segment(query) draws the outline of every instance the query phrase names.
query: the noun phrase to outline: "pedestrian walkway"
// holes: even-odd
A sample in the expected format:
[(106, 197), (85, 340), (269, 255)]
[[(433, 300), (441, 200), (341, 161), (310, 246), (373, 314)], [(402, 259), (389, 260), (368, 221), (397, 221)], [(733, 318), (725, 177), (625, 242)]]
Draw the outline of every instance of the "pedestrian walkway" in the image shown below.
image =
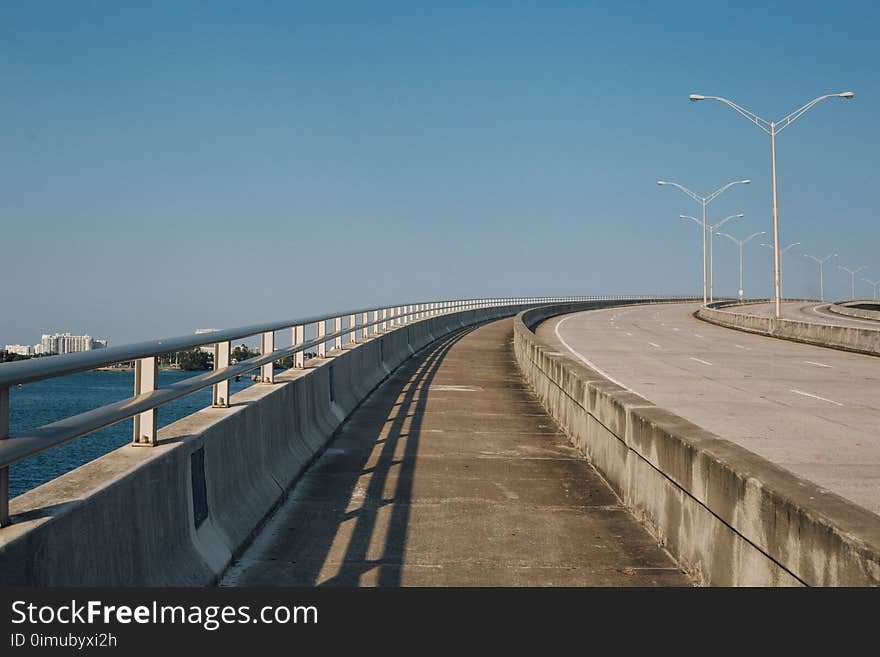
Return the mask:
[(521, 379), (512, 350), (512, 319), (505, 319), (462, 331), (432, 345), (405, 363), (357, 409), (220, 583), (224, 586), (587, 586), (691, 585), (644, 528), (628, 513), (594, 469), (573, 448)]

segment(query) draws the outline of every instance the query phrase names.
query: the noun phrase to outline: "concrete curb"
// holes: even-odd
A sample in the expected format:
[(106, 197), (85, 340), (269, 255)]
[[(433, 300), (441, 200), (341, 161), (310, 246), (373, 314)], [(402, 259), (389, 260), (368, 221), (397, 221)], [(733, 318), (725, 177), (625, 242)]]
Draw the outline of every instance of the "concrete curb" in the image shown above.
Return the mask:
[(521, 312), (514, 321), (514, 350), (521, 370), (551, 415), (558, 421), (573, 442), (599, 470), (624, 502), (693, 577), (706, 585), (743, 586), (821, 585), (826, 586), (880, 586), (880, 517), (773, 464), (617, 386), (583, 364), (559, 352), (536, 336), (532, 328), (550, 317), (600, 307), (582, 303), (539, 308)]
[(306, 369), (288, 370), (278, 375), (275, 384), (255, 384), (232, 397), (230, 408), (206, 408), (159, 430), (160, 444), (154, 448), (125, 446), (13, 499), (11, 503), (14, 524), (0, 529), (0, 586), (202, 586), (214, 583), (353, 410), (393, 371), (414, 353), (457, 329), (520, 312), (526, 305), (514, 305), (466, 311), (423, 319), (328, 353), (326, 358), (311, 360)]
[(712, 308), (700, 308), (695, 316), (710, 323), (734, 329), (802, 343), (876, 356), (880, 356), (880, 329), (838, 326), (746, 314)]
[[(850, 307), (855, 304), (868, 303), (865, 301), (849, 301), (851, 302), (834, 303), (829, 305), (828, 311), (841, 315), (858, 318), (874, 320), (880, 320), (880, 311), (875, 311)], [(878, 307), (880, 307), (880, 303), (877, 303)]]

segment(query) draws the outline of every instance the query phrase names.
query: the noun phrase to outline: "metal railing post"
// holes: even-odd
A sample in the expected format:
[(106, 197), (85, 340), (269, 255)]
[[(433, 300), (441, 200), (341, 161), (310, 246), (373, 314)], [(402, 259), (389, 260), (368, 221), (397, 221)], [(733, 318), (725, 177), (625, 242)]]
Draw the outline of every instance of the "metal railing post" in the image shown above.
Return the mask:
[[(11, 525), (10, 519), (9, 504), (9, 466), (0, 468), (0, 527)], [(0, 440), (4, 440), (9, 438), (9, 387), (0, 387)]]
[[(333, 319), (334, 333), (341, 334), (342, 328), (342, 316), (338, 316)], [(334, 349), (342, 349), (342, 335), (338, 335), (334, 339)]]
[[(135, 396), (148, 393), (157, 389), (157, 360), (155, 356), (134, 360), (134, 392)], [(156, 412), (154, 408), (142, 412), (133, 418), (133, 443), (138, 445), (156, 446)]]
[(388, 309), (383, 307), (382, 312), (382, 317), (381, 330), (383, 331), (387, 330), (387, 323)]
[[(214, 372), (229, 367), (230, 357), (230, 342), (227, 341), (215, 343), (214, 356)], [(229, 403), (229, 379), (214, 384), (213, 389), (213, 407), (218, 408), (228, 407)]]
[[(316, 329), (317, 340), (323, 338), (326, 334), (326, 320), (322, 320), (316, 323), (317, 331)], [(317, 345), (317, 356), (320, 358), (324, 358), (326, 355), (326, 342), (322, 341)]]
[[(299, 325), (291, 328), (292, 334), (292, 343), (294, 346), (303, 344), (305, 342), (304, 335), (304, 325)], [(303, 368), (304, 366), (305, 356), (303, 351), (299, 351), (294, 356), (294, 367), (299, 368)]]
[(368, 311), (363, 313), (362, 320), (363, 325), (362, 330), (362, 336), (364, 340), (368, 339), (370, 334), (370, 329), (368, 325), (370, 320), (369, 317), (370, 313)]
[[(264, 355), (271, 353), (275, 350), (275, 338), (274, 331), (270, 331), (262, 333), (261, 346), (261, 353)], [(274, 364), (272, 361), (261, 366), (261, 379), (263, 383), (274, 383)]]
[(355, 343), (357, 340), (356, 317), (357, 315), (353, 314), (348, 316), (348, 327), (350, 331), (348, 335), (348, 339), (349, 343)]

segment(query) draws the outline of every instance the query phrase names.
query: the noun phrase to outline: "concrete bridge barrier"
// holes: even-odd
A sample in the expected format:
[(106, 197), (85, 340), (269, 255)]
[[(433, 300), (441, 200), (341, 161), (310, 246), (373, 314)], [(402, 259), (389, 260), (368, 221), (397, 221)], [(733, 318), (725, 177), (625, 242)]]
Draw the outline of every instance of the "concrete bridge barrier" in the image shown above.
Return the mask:
[[(880, 320), (880, 302), (876, 301), (857, 301), (853, 301), (834, 303), (829, 305), (828, 310), (834, 313), (846, 316), (865, 319)], [(853, 307), (858, 305), (865, 306), (874, 306), (876, 309)]]
[(394, 369), (421, 348), (458, 328), (520, 312), (524, 303), (458, 311), (417, 320), (331, 351), (323, 358), (312, 360), (305, 369), (290, 369), (276, 376), (274, 384), (256, 384), (234, 395), (228, 408), (207, 408), (160, 429), (156, 447), (125, 446), (11, 500), (12, 524), (0, 529), (0, 585), (66, 586), (71, 585), (209, 585), (220, 575), (352, 411)]
[(729, 328), (797, 342), (866, 354), (880, 356), (880, 329), (866, 328), (806, 322), (782, 318), (767, 317), (717, 308), (700, 308), (695, 315), (705, 321)]
[(520, 368), (546, 408), (627, 505), (688, 572), (706, 585), (777, 586), (781, 585), (880, 586), (880, 517), (795, 475), (627, 391), (537, 337), (532, 329), (548, 317), (594, 308), (596, 304), (576, 303), (526, 310), (514, 319), (514, 349)]

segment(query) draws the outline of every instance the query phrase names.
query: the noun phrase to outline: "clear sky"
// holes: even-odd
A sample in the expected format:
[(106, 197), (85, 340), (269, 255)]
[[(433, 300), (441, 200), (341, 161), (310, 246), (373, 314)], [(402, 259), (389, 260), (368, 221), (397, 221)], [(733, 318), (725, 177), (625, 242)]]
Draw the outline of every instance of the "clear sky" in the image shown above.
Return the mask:
[[(746, 217), (725, 227), (740, 236), (770, 227), (769, 138), (721, 103), (688, 103), (689, 92), (727, 96), (768, 119), (781, 117), (821, 93), (854, 90), (857, 99), (822, 103), (778, 138), (782, 242), (804, 243), (785, 256), (784, 293), (816, 297), (816, 267), (801, 254), (838, 252), (843, 265), (869, 265), (868, 278), (880, 279), (876, 179), (880, 102), (880, 11), (876, 2), (328, 2), (79, 2), (0, 4), (0, 270), (5, 292), (0, 314), (0, 342), (37, 342), (42, 332), (71, 330), (122, 342), (372, 304), (465, 296), (551, 294), (698, 293), (701, 286), (699, 228), (677, 217), (700, 209), (679, 191), (654, 184), (664, 177), (706, 194), (734, 178), (752, 178), (753, 184), (732, 189), (710, 206), (710, 221), (741, 211)], [(746, 294), (770, 294), (769, 249), (746, 248)], [(736, 246), (720, 239), (715, 248), (717, 291), (736, 293)], [(827, 294), (848, 297), (849, 279), (832, 264), (826, 271)]]

